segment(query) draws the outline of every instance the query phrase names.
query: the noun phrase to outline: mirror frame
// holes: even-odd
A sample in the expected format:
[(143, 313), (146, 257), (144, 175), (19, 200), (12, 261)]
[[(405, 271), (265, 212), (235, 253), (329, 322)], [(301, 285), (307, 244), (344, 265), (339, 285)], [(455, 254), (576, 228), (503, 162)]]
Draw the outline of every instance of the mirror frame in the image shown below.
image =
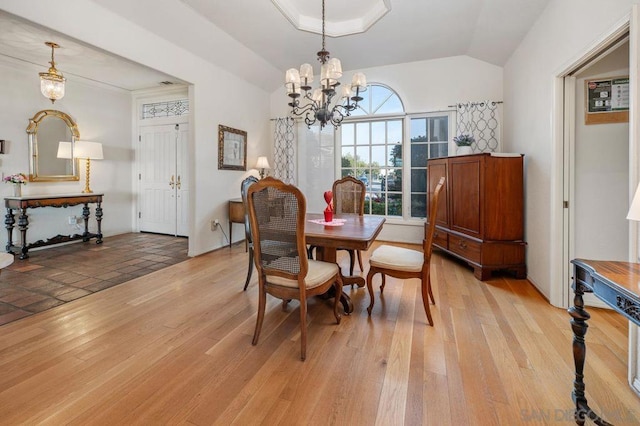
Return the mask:
[(63, 112), (55, 110), (43, 110), (38, 112), (29, 120), (29, 124), (26, 130), (29, 140), (29, 181), (36, 182), (75, 181), (79, 181), (78, 162), (76, 158), (71, 158), (72, 166), (72, 174), (66, 175), (40, 175), (38, 172), (38, 147), (37, 136), (38, 128), (42, 120), (46, 117), (57, 117), (65, 122), (72, 134), (72, 146), (80, 137), (79, 131), (75, 121), (70, 116)]

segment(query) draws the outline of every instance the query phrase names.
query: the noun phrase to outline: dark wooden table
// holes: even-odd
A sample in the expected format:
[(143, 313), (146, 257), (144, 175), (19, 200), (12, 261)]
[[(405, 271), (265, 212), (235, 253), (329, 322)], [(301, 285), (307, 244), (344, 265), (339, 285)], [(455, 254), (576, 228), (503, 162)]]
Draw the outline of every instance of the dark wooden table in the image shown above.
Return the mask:
[[(235, 199), (230, 199), (228, 202), (229, 228), (229, 247), (233, 246), (232, 245), (232, 229), (233, 223), (240, 223), (244, 224), (245, 218), (245, 210), (242, 198), (237, 198)], [(245, 239), (245, 251), (248, 251), (247, 241)]]
[[(103, 212), (101, 207), (103, 194), (87, 194), (51, 195), (12, 197), (5, 197), (5, 204), (6, 210), (5, 221), (8, 237), (6, 248), (6, 252), (13, 252), (13, 230), (15, 223), (14, 209), (19, 211), (18, 224), (21, 242), (19, 259), (23, 260), (29, 258), (28, 250), (32, 248), (50, 245), (80, 239), (86, 242), (95, 237), (97, 245), (102, 243), (101, 223)], [(45, 241), (41, 240), (31, 243), (27, 243), (27, 233), (29, 222), (27, 212), (29, 208), (52, 207), (63, 208), (83, 204), (82, 216), (84, 220), (84, 230), (83, 234), (67, 235), (57, 235)], [(89, 232), (88, 223), (90, 212), (89, 203), (96, 203), (95, 215), (97, 222), (97, 233)]]
[(586, 354), (585, 336), (588, 326), (586, 321), (591, 317), (584, 308), (583, 293), (592, 293), (616, 311), (640, 327), (640, 264), (614, 261), (601, 261), (576, 259), (571, 261), (574, 266), (573, 284), (574, 298), (574, 304), (568, 311), (572, 318), (570, 322), (573, 330), (573, 350), (575, 369), (575, 378), (572, 396), (575, 406), (575, 419), (577, 425), (584, 425), (586, 418), (590, 419), (598, 425), (611, 425), (589, 408), (585, 393), (584, 373), (583, 373)]
[[(372, 244), (382, 229), (385, 219), (377, 216), (337, 215), (334, 219), (345, 219), (344, 226), (325, 226), (310, 221), (324, 218), (322, 214), (306, 214), (305, 232), (306, 244), (316, 246), (317, 259), (329, 262), (336, 262), (338, 248), (358, 250), (367, 250)], [(360, 276), (343, 276), (343, 285), (351, 285), (355, 284), (362, 288), (365, 284), (365, 279)], [(353, 312), (353, 306), (348, 296), (343, 293), (342, 303), (347, 314)]]

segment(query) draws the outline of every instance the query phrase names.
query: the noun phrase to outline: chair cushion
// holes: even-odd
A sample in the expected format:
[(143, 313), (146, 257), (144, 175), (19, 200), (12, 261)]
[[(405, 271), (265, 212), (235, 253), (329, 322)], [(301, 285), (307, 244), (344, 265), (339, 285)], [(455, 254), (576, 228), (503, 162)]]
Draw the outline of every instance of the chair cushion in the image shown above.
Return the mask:
[(371, 266), (402, 271), (417, 272), (422, 270), (424, 259), (424, 254), (418, 251), (404, 248), (386, 245), (380, 245), (372, 254), (369, 260)]
[(14, 262), (14, 255), (9, 253), (0, 253), (0, 269), (6, 267), (10, 265)]
[[(326, 282), (338, 273), (338, 268), (337, 264), (322, 261), (308, 260), (308, 270), (307, 275), (305, 278), (305, 284), (308, 289), (316, 287)], [(287, 287), (297, 288), (298, 284), (297, 280), (293, 280), (267, 274), (266, 278), (269, 283)]]

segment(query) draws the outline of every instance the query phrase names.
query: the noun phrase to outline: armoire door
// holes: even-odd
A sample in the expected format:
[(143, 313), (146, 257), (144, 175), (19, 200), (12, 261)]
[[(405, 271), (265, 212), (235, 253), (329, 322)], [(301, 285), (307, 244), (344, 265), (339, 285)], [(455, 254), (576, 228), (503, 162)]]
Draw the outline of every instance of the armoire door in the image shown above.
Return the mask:
[(188, 129), (186, 124), (144, 126), (140, 127), (139, 151), (139, 193), (140, 197), (139, 208), (139, 231), (184, 236), (188, 236), (188, 214), (189, 184), (186, 169), (188, 154)]

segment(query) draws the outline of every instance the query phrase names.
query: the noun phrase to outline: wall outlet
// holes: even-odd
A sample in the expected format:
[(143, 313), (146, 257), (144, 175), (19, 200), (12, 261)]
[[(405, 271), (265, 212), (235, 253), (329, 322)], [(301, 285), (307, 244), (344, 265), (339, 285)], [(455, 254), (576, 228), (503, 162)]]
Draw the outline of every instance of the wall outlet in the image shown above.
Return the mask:
[(71, 225), (76, 225), (78, 221), (76, 216), (69, 216), (68, 219), (68, 224)]
[(218, 219), (215, 219), (211, 221), (211, 230), (214, 231), (218, 229), (218, 227), (220, 224)]

